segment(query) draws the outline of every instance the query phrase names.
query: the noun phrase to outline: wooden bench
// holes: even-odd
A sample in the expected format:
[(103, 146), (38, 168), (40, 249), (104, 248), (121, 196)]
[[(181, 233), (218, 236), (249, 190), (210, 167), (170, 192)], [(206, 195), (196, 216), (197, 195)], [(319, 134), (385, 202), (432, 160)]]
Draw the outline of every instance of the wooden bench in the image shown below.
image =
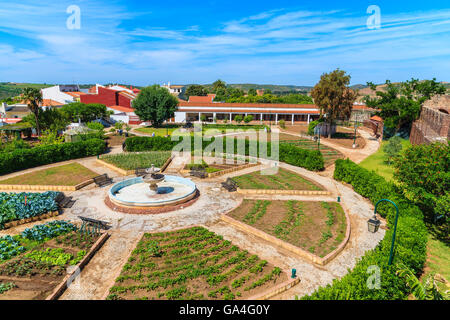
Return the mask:
[(58, 206), (60, 209), (65, 208), (72, 208), (72, 207), (76, 201), (71, 197), (66, 197), (64, 193), (60, 192), (55, 199), (55, 200), (58, 205)]
[(113, 183), (113, 179), (109, 177), (108, 176), (107, 174), (103, 174), (103, 175), (98, 176), (94, 178), (93, 179), (95, 183), (98, 187), (101, 187), (112, 184)]
[(82, 225), (80, 229), (80, 233), (99, 234), (100, 234), (100, 230), (106, 230), (110, 229), (109, 223), (104, 221), (99, 220), (80, 216), (77, 217), (82, 221)]
[(148, 173), (147, 174), (147, 169), (141, 168), (139, 168), (135, 170), (135, 174), (137, 177), (141, 177), (147, 175)]
[(203, 179), (207, 178), (208, 176), (208, 174), (205, 169), (195, 168), (196, 169), (191, 169), (190, 174), (192, 176), (197, 177)]
[(229, 192), (236, 192), (238, 187), (237, 183), (233, 180), (230, 178), (229, 178), (225, 181), (227, 182), (222, 182), (222, 187), (226, 189)]

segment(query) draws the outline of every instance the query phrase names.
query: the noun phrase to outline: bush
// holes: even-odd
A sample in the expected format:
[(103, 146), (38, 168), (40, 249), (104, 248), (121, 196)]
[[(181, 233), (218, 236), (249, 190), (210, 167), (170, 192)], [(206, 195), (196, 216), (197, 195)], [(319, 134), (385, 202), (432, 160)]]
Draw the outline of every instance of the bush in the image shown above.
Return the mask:
[[(368, 251), (357, 263), (354, 269), (341, 279), (335, 279), (331, 285), (320, 288), (310, 296), (302, 297), (306, 300), (316, 299), (321, 300), (344, 300), (348, 299), (357, 300), (389, 300), (406, 299), (410, 291), (405, 280), (396, 275), (397, 263), (401, 262), (417, 274), (422, 270), (426, 259), (427, 231), (423, 220), (423, 216), (420, 210), (403, 196), (402, 191), (392, 183), (388, 182), (376, 174), (360, 167), (348, 160), (337, 160), (334, 175), (335, 180), (343, 181), (352, 185), (355, 191), (375, 203), (381, 199), (390, 199), (398, 204), (400, 211), (397, 231), (394, 262), (393, 266), (388, 266), (388, 261), (391, 244), (395, 214), (395, 210), (391, 204), (380, 204), (379, 213), (387, 219), (389, 229), (384, 238), (375, 249)], [(366, 284), (371, 275), (368, 271), (369, 266), (378, 266), (381, 270), (381, 286), (380, 290), (368, 288)]]
[(100, 131), (104, 129), (104, 128), (103, 124), (102, 124), (98, 122), (90, 122), (86, 125), (89, 129), (96, 130)]
[[(279, 148), (279, 161), (287, 163), (296, 166), (305, 168), (314, 171), (319, 171), (324, 169), (324, 162), (322, 154), (317, 150), (312, 150), (302, 149), (294, 145), (284, 143), (280, 143)], [(160, 151), (172, 151), (173, 149), (178, 143), (177, 141), (171, 141), (171, 138), (159, 137), (132, 137), (125, 140), (125, 148), (127, 152)], [(250, 142), (245, 139), (245, 154), (240, 154), (249, 156), (250, 146)], [(214, 142), (203, 140), (202, 150)], [(238, 143), (236, 138), (234, 138), (234, 153), (238, 155), (237, 148)], [(270, 158), (272, 147), (270, 142), (267, 143), (268, 155)], [(193, 137), (191, 137), (191, 151), (194, 151), (194, 146)], [(226, 138), (223, 141), (223, 150), (226, 151)], [(258, 142), (257, 146), (258, 150), (263, 146)]]
[(246, 124), (247, 124), (253, 121), (253, 117), (252, 115), (248, 115), (243, 118), (245, 119), (243, 119)]
[(31, 149), (21, 149), (8, 153), (0, 153), (0, 175), (2, 175), (18, 171), (53, 163), (74, 159), (98, 155), (104, 153), (107, 144), (102, 140), (98, 139), (91, 139), (84, 141), (43, 146), (39, 146)]
[(317, 119), (316, 121), (313, 121), (309, 123), (308, 128), (307, 134), (311, 136), (314, 136), (315, 132), (314, 134), (315, 127), (320, 123)]
[(283, 129), (287, 128), (286, 127), (286, 123), (285, 120), (280, 120), (279, 122), (279, 126)]
[(241, 115), (237, 115), (234, 119), (235, 122), (239, 124), (240, 123), (243, 121), (243, 117)]

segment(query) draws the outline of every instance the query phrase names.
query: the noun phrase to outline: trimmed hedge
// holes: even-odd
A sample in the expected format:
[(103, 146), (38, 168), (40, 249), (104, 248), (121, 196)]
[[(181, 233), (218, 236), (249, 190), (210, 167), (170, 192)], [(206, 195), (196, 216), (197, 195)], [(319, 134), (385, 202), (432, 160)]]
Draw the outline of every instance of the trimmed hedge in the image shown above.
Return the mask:
[[(395, 216), (395, 208), (390, 204), (380, 204), (378, 212), (387, 219), (389, 229), (384, 238), (375, 249), (368, 251), (357, 263), (354, 269), (341, 279), (335, 279), (331, 285), (320, 288), (310, 296), (303, 297), (304, 300), (394, 300), (407, 298), (410, 291), (404, 279), (396, 275), (397, 265), (400, 261), (415, 273), (419, 273), (423, 268), (426, 258), (427, 230), (423, 220), (423, 215), (420, 210), (403, 196), (401, 191), (392, 183), (388, 182), (376, 174), (360, 167), (348, 160), (337, 160), (334, 175), (334, 179), (351, 184), (356, 192), (370, 199), (373, 204), (382, 199), (390, 199), (399, 205), (400, 213), (398, 223), (393, 266), (388, 266), (389, 253), (392, 239), (393, 227)], [(371, 266), (378, 266), (381, 271), (381, 289), (369, 289), (367, 285), (368, 279), (373, 275), (367, 270)]]
[(9, 153), (0, 153), (0, 175), (6, 174), (39, 166), (80, 158), (99, 155), (105, 152), (106, 146), (105, 141), (98, 139), (92, 139), (90, 140), (60, 144), (35, 147), (31, 149), (19, 149)]
[[(312, 150), (302, 149), (294, 145), (285, 143), (279, 143), (279, 161), (296, 166), (305, 168), (312, 171), (320, 171), (324, 169), (324, 160), (322, 154), (317, 150)], [(126, 139), (125, 144), (125, 151), (130, 152), (157, 151), (171, 151), (180, 142), (176, 141), (172, 141), (170, 137), (131, 137)], [(249, 155), (250, 148), (251, 144), (249, 140), (245, 140), (245, 155)], [(203, 150), (215, 141), (213, 137), (211, 141), (203, 140), (202, 149)], [(226, 138), (229, 139), (234, 139), (234, 153), (238, 155), (237, 146), (238, 148), (237, 138)], [(272, 148), (271, 143), (267, 142), (267, 149), (268, 157), (270, 157)], [(194, 151), (194, 137), (191, 136), (191, 151)], [(223, 151), (226, 152), (226, 139), (223, 139)], [(258, 141), (257, 145), (258, 151), (261, 145)]]

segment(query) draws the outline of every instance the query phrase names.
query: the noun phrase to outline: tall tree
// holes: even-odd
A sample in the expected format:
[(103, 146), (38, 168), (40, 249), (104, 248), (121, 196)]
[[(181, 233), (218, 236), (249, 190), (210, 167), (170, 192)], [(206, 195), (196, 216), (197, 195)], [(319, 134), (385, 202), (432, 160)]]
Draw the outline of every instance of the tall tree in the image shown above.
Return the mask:
[(213, 84), (213, 90), (212, 88), (213, 93), (218, 93), (216, 92), (220, 89), (226, 89), (226, 83), (223, 81), (219, 79), (220, 80), (215, 81)]
[(369, 82), (368, 84), (371, 89), (376, 92), (376, 97), (365, 96), (365, 101), (367, 106), (379, 110), (378, 115), (383, 118), (385, 127), (390, 129), (395, 133), (401, 130), (404, 130), (409, 133), (412, 123), (419, 118), (423, 103), (438, 94), (443, 94), (447, 91), (444, 86), (436, 81), (437, 79), (420, 81), (417, 79), (413, 79), (399, 84), (394, 84), (387, 80), (383, 89), (379, 90), (375, 84)]
[(24, 88), (22, 97), (26, 102), (30, 111), (34, 114), (36, 126), (36, 131), (38, 136), (40, 136), (41, 132), (40, 133), (39, 117), (40, 107), (43, 101), (42, 94), (40, 90), (36, 88), (26, 87), (28, 88)]
[(252, 88), (248, 90), (248, 96), (257, 96), (257, 92), (255, 88)]
[[(315, 104), (319, 107), (322, 115), (326, 115), (326, 121), (331, 127), (336, 119), (341, 117), (346, 118), (350, 117), (354, 103), (357, 97), (357, 93), (349, 88), (350, 81), (351, 77), (344, 71), (338, 69), (330, 73), (326, 73), (322, 75), (319, 83), (315, 86), (311, 92), (311, 95), (314, 99)], [(331, 138), (331, 130), (329, 130), (328, 137)]]
[(172, 95), (169, 91), (164, 88), (161, 88), (158, 84), (142, 89), (138, 96), (132, 103), (135, 110), (136, 115), (140, 117), (141, 120), (146, 121), (151, 121), (153, 126), (158, 127), (165, 121), (173, 117), (179, 103), (177, 98)]
[(193, 84), (195, 85), (190, 85), (186, 90), (185, 95), (188, 100), (190, 96), (206, 96), (208, 93), (204, 86)]

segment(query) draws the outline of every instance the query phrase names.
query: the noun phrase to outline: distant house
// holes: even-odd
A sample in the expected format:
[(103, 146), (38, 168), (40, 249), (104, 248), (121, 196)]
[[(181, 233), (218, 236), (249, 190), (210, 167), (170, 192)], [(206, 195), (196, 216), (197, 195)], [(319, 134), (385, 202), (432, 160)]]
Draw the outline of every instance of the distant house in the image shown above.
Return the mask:
[(80, 101), (80, 97), (87, 94), (81, 91), (78, 85), (57, 85), (52, 87), (41, 89), (43, 100), (51, 100), (55, 102), (59, 103), (63, 105), (66, 104)]
[(168, 84), (163, 84), (162, 88), (163, 87), (169, 90), (170, 93), (177, 96), (181, 94), (183, 90), (184, 86), (180, 85), (171, 85), (170, 81)]

